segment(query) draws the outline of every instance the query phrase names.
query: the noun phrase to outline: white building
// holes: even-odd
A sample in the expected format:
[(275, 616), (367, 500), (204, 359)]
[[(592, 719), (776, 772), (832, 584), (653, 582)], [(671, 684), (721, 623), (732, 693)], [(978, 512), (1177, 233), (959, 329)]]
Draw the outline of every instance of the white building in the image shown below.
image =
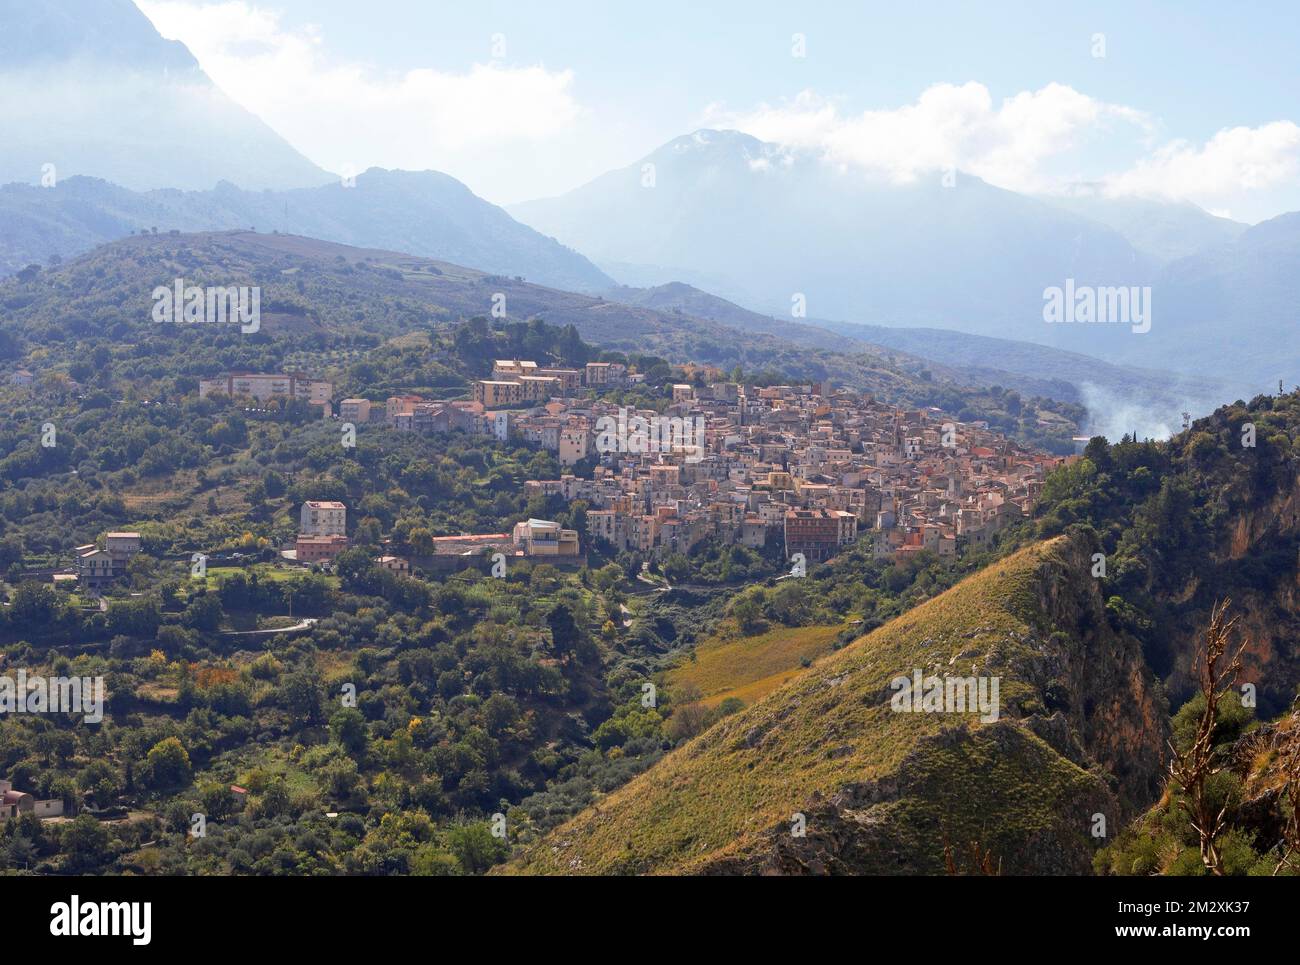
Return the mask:
[(578, 535), (575, 530), (564, 529), (556, 522), (532, 518), (515, 525), (513, 532), (513, 543), (523, 548), (526, 556), (557, 556), (562, 557), (577, 556), (579, 552)]
[(30, 793), (14, 790), (11, 782), (7, 780), (0, 780), (0, 823), (20, 817), (24, 814), (31, 813), (42, 819), (60, 816), (65, 812), (62, 799), (38, 800)]
[(346, 535), (346, 508), (343, 503), (334, 501), (307, 501), (302, 506), (300, 520), (300, 535), (312, 536)]

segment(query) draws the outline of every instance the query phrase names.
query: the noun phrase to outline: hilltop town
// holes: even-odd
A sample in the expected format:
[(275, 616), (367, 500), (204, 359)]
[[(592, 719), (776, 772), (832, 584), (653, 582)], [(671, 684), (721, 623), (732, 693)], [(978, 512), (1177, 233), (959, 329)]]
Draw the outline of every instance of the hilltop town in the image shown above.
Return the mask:
[[(934, 408), (900, 409), (867, 395), (823, 384), (756, 386), (736, 382), (676, 383), (658, 408), (634, 409), (603, 397), (610, 391), (642, 386), (646, 377), (617, 362), (589, 362), (582, 368), (548, 367), (531, 360), (497, 359), (490, 378), (472, 382), (473, 400), (429, 400), (413, 394), (391, 396), (382, 403), (359, 397), (341, 400), (335, 417), (356, 428), (379, 423), (400, 431), (431, 433), (465, 432), (501, 441), (520, 440), (554, 453), (560, 466), (575, 472), (524, 482), (525, 493), (586, 504), (584, 541), (657, 558), (691, 551), (709, 539), (761, 549), (777, 543), (787, 559), (801, 553), (806, 562), (823, 562), (868, 531), (875, 558), (889, 559), (925, 551), (944, 557), (985, 549), (996, 532), (1030, 514), (1046, 473), (1071, 459), (1034, 451), (977, 422), (961, 422)], [(579, 535), (546, 520), (532, 520), (515, 534), (454, 534), (436, 538), (433, 556), (475, 558), (497, 550), (578, 559)], [(331, 383), (296, 375), (234, 373), (200, 382), (200, 395), (222, 394), (264, 402), (276, 398), (298, 398), (330, 414)], [(348, 545), (344, 525), (336, 520), (326, 531), (309, 521), (305, 506), (296, 557), (303, 562), (327, 562)]]

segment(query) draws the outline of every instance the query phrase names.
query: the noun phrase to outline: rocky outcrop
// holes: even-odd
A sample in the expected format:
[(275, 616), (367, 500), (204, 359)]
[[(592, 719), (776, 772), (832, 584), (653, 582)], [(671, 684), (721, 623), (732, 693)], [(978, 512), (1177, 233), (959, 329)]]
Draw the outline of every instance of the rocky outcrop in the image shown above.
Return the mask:
[(1169, 665), (1161, 668), (1172, 703), (1177, 706), (1190, 696), (1195, 687), (1194, 661), (1202, 646), (1213, 606), (1220, 599), (1231, 598), (1233, 616), (1238, 619), (1237, 640), (1244, 643), (1242, 682), (1256, 686), (1259, 717), (1269, 718), (1285, 710), (1300, 687), (1300, 655), (1294, 642), (1300, 638), (1300, 478), (1262, 505), (1233, 513), (1222, 522), (1214, 555), (1205, 561), (1201, 576), (1190, 592), (1168, 599), (1159, 627)]

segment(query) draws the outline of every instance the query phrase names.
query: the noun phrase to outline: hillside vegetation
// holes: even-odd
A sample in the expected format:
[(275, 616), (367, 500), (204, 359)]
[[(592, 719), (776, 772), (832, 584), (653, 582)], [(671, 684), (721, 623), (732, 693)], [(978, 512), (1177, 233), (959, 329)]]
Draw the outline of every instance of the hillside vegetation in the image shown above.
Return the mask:
[[(1087, 829), (1094, 812), (1120, 816), (1129, 793), (1149, 793), (1156, 775), (1162, 716), (1158, 697), (1130, 639), (1110, 629), (1101, 613), (1101, 599), (1086, 573), (1086, 545), (1078, 538), (1062, 538), (1024, 549), (830, 656), (756, 704), (728, 717), (522, 854), (508, 870), (529, 873), (652, 873), (727, 872), (858, 873), (943, 872), (947, 843), (960, 861), (974, 850), (991, 856), (1006, 872), (1076, 872), (1088, 868), (1093, 848)], [(982, 723), (976, 714), (906, 713), (892, 711), (890, 680), (918, 668), (928, 674), (1000, 675), (1001, 720)], [(1097, 763), (1128, 772), (1113, 786)], [(807, 817), (806, 837), (790, 833), (797, 812)]]
[(113, 344), (148, 342), (151, 371), (209, 374), (183, 362), (169, 369), (164, 363), (180, 339), (208, 339), (212, 333), (151, 322), (153, 288), (183, 278), (188, 285), (260, 285), (263, 329), (255, 335), (227, 339), (226, 365), (247, 367), (252, 350), (281, 352), (280, 361), (287, 364), (294, 349), (326, 353), (338, 349), (368, 348), (385, 339), (430, 331), (502, 308), (505, 322), (540, 318), (553, 325), (572, 325), (583, 338), (609, 351), (657, 355), (669, 361), (747, 374), (772, 373), (789, 382), (823, 381), (867, 391), (900, 405), (937, 406), (965, 421), (985, 420), (1001, 431), (1057, 452), (1069, 452), (1085, 410), (1077, 405), (943, 379), (922, 360), (886, 349), (831, 350), (834, 335), (791, 323), (768, 332), (747, 332), (676, 311), (660, 311), (547, 287), (426, 258), (284, 234), (233, 231), (192, 234), (138, 234), (101, 247), (64, 265), (27, 267), (0, 287), (0, 360), (21, 360), (28, 351), (74, 349), (78, 341), (100, 337)]
[(713, 705), (733, 697), (749, 704), (775, 689), (817, 658), (832, 651), (835, 641), (844, 628), (839, 626), (810, 626), (772, 629), (755, 636), (738, 638), (717, 637), (701, 642), (692, 653), (690, 660), (670, 673), (668, 678), (676, 687), (693, 687), (699, 690), (706, 704)]

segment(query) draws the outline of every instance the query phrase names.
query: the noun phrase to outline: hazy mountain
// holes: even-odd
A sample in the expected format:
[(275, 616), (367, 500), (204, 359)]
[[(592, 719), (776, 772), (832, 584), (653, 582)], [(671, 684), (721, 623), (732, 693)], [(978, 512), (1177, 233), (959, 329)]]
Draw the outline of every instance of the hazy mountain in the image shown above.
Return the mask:
[(159, 190), (137, 193), (97, 179), (71, 178), (50, 189), (16, 184), (0, 188), (0, 276), (32, 263), (44, 263), (54, 254), (64, 258), (143, 229), (192, 231), (254, 227), (309, 235), (333, 241), (433, 257), (498, 274), (523, 276), (541, 284), (587, 291), (607, 289), (613, 282), (583, 257), (514, 220), (501, 209), (479, 198), (454, 178), (435, 172), (392, 172), (375, 168), (357, 177), (353, 188), (336, 180), (320, 187), (283, 191), (246, 191), (225, 182), (208, 191)]
[(1137, 336), (1122, 326), (1048, 326), (1055, 329), (1071, 328), (1092, 334), (1098, 346), (1095, 353), (1119, 363), (1167, 368), (1197, 376), (1210, 375), (1233, 383), (1239, 398), (1277, 389), (1279, 380), (1290, 386), (1300, 382), (1300, 347), (1294, 338), (1300, 309), (1300, 213), (1289, 213), (1244, 230), (1235, 240), (1210, 247), (1166, 264), (1151, 279), (1151, 326), (1147, 333)]
[(1151, 331), (1139, 340), (1145, 344), (1130, 347), (1129, 358), (1161, 358), (1170, 367), (1190, 372), (1234, 373), (1260, 391), (1275, 391), (1280, 378), (1290, 385), (1300, 381), (1300, 345), (1294, 337), (1300, 316), (1300, 213), (1288, 213), (1247, 229), (1238, 239), (1166, 265), (1153, 285), (1154, 317)]
[(1080, 284), (1129, 284), (1148, 277), (1154, 266), (1115, 230), (1040, 201), (997, 188), (960, 173), (949, 187), (936, 176), (901, 185), (872, 180), (856, 170), (842, 170), (812, 156), (790, 152), (733, 131), (700, 131), (673, 141), (628, 168), (611, 172), (561, 197), (524, 203), (510, 208), (517, 217), (585, 253), (623, 279), (642, 284), (687, 281), (759, 310), (790, 318), (794, 298), (804, 295), (808, 316), (879, 324), (930, 325), (1056, 344), (1082, 351), (1089, 340), (1066, 326), (1047, 326), (1042, 319), (1043, 289), (1074, 277)]
[(1247, 225), (1211, 214), (1193, 203), (1165, 201), (1126, 197), (1108, 198), (1095, 191), (1082, 191), (1068, 196), (1041, 197), (1045, 202), (1099, 222), (1119, 232), (1139, 251), (1154, 261), (1162, 264), (1231, 242), (1248, 229)]
[[(958, 172), (951, 185), (927, 176), (907, 184), (883, 183), (736, 132), (700, 131), (669, 143), (634, 165), (608, 173), (563, 196), (519, 204), (510, 209), (518, 218), (582, 251), (625, 284), (648, 286), (683, 281), (776, 318), (788, 318), (802, 296), (808, 318), (879, 326), (932, 329), (1034, 343), (1114, 363), (1207, 376), (1244, 395), (1300, 378), (1300, 353), (1290, 349), (1300, 291), (1300, 215), (1288, 215), (1250, 229), (1190, 205), (1090, 197), (1036, 199), (1005, 191)], [(1121, 324), (1048, 324), (1044, 309), (1048, 290), (1070, 288), (1149, 290), (1150, 332), (1132, 314)], [(1045, 375), (1073, 364), (1058, 359), (1044, 371), (1027, 355), (1011, 366), (988, 344), (984, 364)], [(1202, 397), (1183, 384), (1171, 384), (1163, 395), (1199, 410), (1221, 396)], [(1147, 411), (1157, 424), (1177, 424), (1179, 414)], [(1091, 370), (1074, 368), (1072, 383), (1098, 382)], [(1143, 396), (1130, 402), (1146, 411), (1156, 402)]]
[(183, 44), (163, 39), (131, 0), (0, 0), (0, 175), (0, 184), (15, 181), (38, 183), (51, 173), (56, 180), (79, 174), (103, 177), (132, 188), (210, 188), (223, 179), (248, 188), (288, 188), (326, 183), (332, 176), (308, 160), (256, 117), (232, 101), (213, 84)]
[(1252, 394), (1249, 386), (1217, 378), (1211, 373), (1197, 375), (1108, 363), (1100, 359), (1039, 344), (938, 329), (878, 326), (818, 320), (803, 324), (759, 314), (681, 282), (649, 288), (616, 288), (607, 296), (625, 303), (714, 321), (743, 331), (769, 333), (840, 352), (867, 350), (893, 359), (911, 372), (928, 371), (934, 376), (968, 385), (995, 386), (1080, 404), (1089, 411), (1083, 430), (1116, 438), (1134, 432), (1143, 437), (1162, 438), (1177, 430), (1183, 410), (1199, 414), (1213, 410), (1224, 400)]
[(1130, 365), (1118, 365), (1097, 358), (1034, 343), (928, 328), (905, 328), (825, 322), (827, 329), (862, 339), (869, 344), (938, 360), (972, 384), (998, 384), (1025, 392), (1025, 384), (1049, 386), (1052, 397), (1080, 403), (1089, 411), (1085, 432), (1115, 439), (1132, 432), (1143, 438), (1163, 438), (1179, 430), (1183, 411), (1197, 415), (1210, 412), (1225, 400), (1252, 396), (1258, 388), (1247, 381), (1221, 376), (1217, 367), (1181, 372)]

